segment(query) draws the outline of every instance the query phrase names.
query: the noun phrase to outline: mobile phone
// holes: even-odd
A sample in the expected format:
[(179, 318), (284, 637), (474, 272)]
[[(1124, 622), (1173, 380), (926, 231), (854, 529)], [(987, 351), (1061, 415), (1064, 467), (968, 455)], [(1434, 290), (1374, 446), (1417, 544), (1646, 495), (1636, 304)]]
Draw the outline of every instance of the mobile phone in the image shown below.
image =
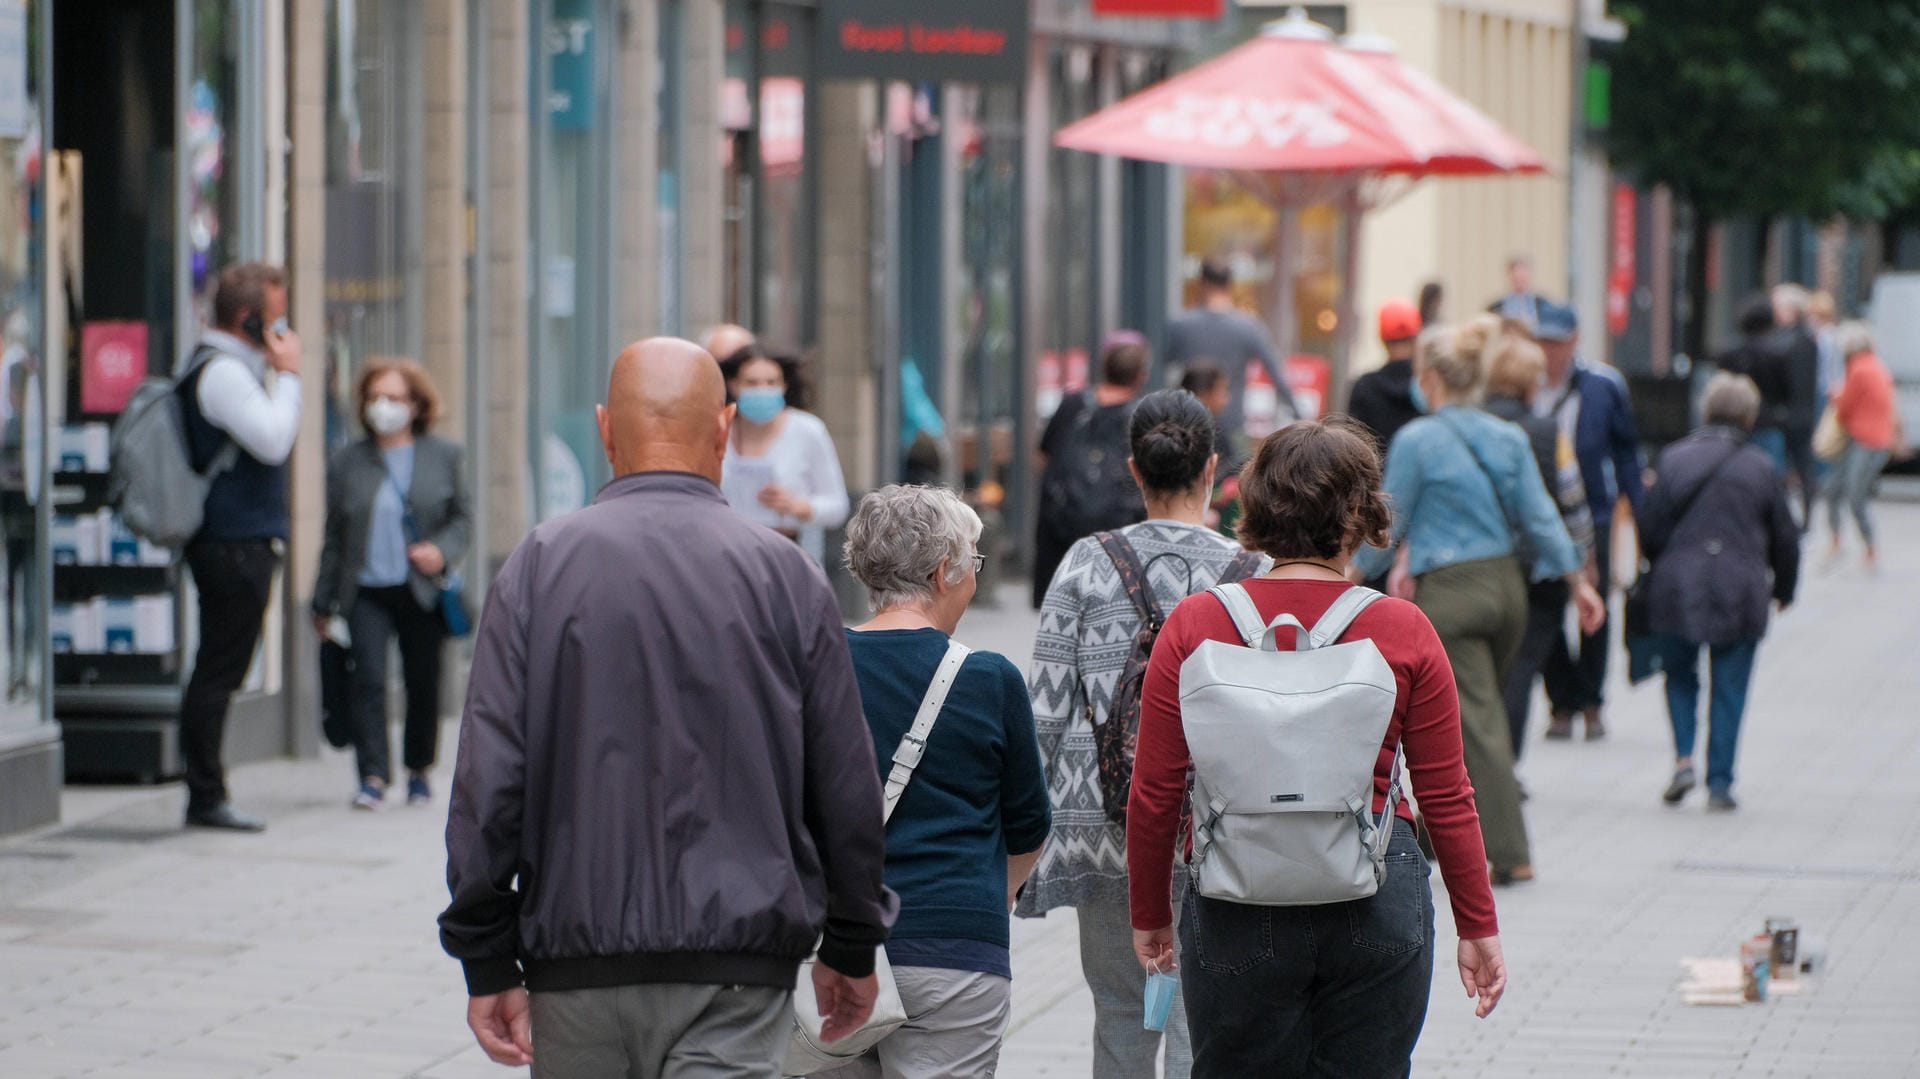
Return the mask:
[(288, 318), (284, 316), (276, 320), (270, 328), (272, 333), (276, 335), (284, 335), (290, 332), (290, 324)]
[(264, 324), (261, 316), (257, 311), (246, 316), (242, 323), (242, 328), (249, 338), (257, 343), (264, 344)]

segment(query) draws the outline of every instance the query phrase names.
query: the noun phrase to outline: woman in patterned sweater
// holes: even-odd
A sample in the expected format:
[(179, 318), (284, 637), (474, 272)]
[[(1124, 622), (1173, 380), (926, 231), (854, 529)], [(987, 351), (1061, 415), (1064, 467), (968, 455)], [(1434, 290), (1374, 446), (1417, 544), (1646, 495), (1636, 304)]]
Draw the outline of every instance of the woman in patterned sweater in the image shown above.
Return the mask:
[[(1029, 685), (1053, 811), (1054, 833), (1015, 910), (1022, 917), (1038, 917), (1063, 906), (1077, 908), (1083, 972), (1095, 999), (1094, 1068), (1095, 1079), (1154, 1077), (1161, 1034), (1142, 1027), (1145, 974), (1133, 954), (1128, 904), (1125, 829), (1109, 815), (1099, 782), (1095, 727), (1109, 722), (1109, 705), (1142, 624), (1141, 615), (1123, 583), (1120, 568), (1096, 536), (1075, 543), (1056, 572), (1043, 603)], [(1144, 496), (1148, 519), (1118, 532), (1140, 565), (1162, 617), (1191, 593), (1265, 570), (1265, 561), (1207, 527), (1205, 519), (1218, 461), (1212, 414), (1185, 390), (1166, 390), (1144, 397), (1130, 420), (1131, 471)], [(1167, 1077), (1177, 1079), (1189, 1076), (1190, 1056), (1184, 1011), (1177, 999), (1167, 1029)]]

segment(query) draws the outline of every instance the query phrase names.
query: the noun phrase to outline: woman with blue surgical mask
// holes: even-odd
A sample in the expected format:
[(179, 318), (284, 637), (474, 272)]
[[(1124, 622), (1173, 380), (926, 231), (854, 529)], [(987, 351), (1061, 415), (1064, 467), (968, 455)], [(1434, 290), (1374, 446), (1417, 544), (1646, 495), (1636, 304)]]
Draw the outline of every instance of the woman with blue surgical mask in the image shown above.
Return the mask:
[(844, 523), (850, 511), (847, 490), (832, 440), (822, 420), (801, 409), (804, 395), (796, 361), (766, 356), (750, 346), (721, 364), (737, 407), (723, 468), (722, 490), (736, 511), (799, 542), (816, 561), (824, 561), (826, 530)]

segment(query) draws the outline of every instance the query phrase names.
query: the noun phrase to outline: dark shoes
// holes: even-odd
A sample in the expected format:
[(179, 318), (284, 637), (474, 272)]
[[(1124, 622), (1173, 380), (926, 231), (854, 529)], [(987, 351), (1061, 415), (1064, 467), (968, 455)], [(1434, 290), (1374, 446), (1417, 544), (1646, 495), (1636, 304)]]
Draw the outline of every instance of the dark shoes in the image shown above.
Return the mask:
[(407, 785), (407, 805), (412, 806), (422, 806), (430, 803), (432, 798), (431, 789), (426, 777), (423, 773), (415, 772), (410, 774)]
[(1661, 798), (1666, 805), (1678, 805), (1697, 784), (1693, 767), (1684, 767), (1676, 770)]
[(1505, 887), (1533, 881), (1535, 876), (1530, 864), (1522, 864), (1508, 869), (1493, 868), (1490, 873), (1491, 883), (1496, 886)]
[(1738, 804), (1728, 791), (1718, 790), (1709, 792), (1708, 810), (1714, 812), (1730, 812), (1738, 809)]
[(236, 812), (228, 802), (208, 809), (199, 810), (189, 809), (184, 824), (189, 827), (252, 833), (264, 832), (266, 821)]

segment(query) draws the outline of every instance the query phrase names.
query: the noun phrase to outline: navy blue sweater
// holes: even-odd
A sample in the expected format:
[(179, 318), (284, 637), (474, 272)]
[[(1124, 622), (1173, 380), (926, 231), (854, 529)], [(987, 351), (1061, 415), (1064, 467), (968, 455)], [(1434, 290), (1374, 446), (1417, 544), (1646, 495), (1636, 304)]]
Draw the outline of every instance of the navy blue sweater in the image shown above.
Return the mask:
[[(1008, 855), (1037, 851), (1051, 831), (1051, 813), (1028, 693), (1021, 672), (1000, 654), (976, 651), (966, 660), (937, 721), (924, 756), (888, 824), (885, 881), (900, 896), (900, 913), (890, 936), (889, 955), (898, 966), (908, 953), (921, 954), (910, 941), (976, 942), (1006, 950), (1009, 942), (1006, 865)], [(936, 629), (847, 633), (881, 778), (890, 770), (893, 752), (909, 729), (950, 639)], [(907, 965), (955, 965), (978, 969), (964, 960), (953, 964), (924, 961)]]

